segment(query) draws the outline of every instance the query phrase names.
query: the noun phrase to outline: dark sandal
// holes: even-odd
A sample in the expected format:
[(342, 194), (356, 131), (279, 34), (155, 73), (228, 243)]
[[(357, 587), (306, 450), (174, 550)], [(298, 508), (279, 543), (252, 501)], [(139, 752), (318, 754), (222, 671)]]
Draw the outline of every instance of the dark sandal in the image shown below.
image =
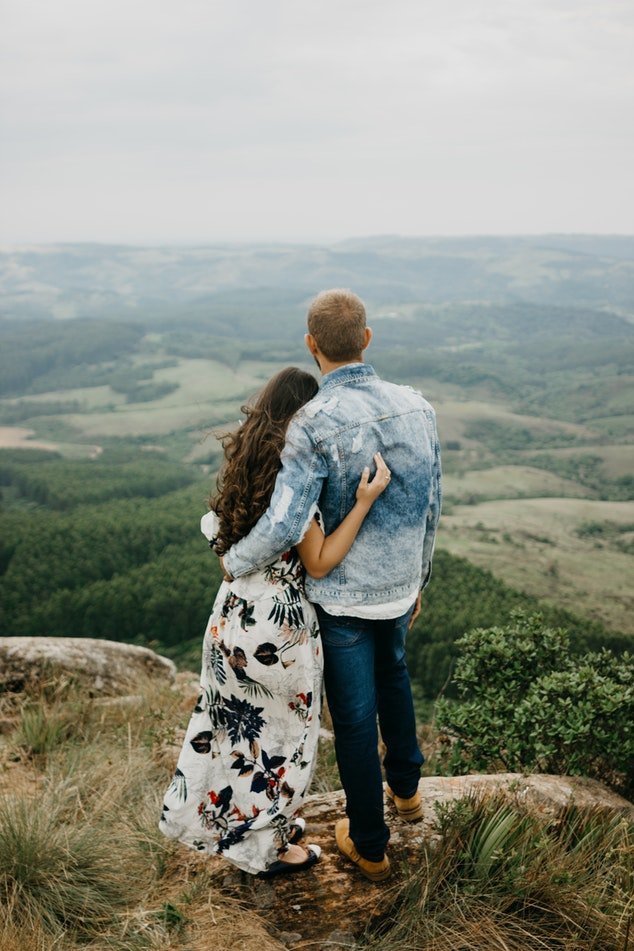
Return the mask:
[(261, 871), (257, 873), (257, 877), (266, 879), (274, 877), (278, 875), (290, 874), (306, 870), (312, 867), (319, 861), (321, 853), (321, 847), (310, 843), (307, 847), (308, 855), (307, 859), (303, 862), (299, 863), (292, 863), (279, 860), (271, 864), (265, 871)]

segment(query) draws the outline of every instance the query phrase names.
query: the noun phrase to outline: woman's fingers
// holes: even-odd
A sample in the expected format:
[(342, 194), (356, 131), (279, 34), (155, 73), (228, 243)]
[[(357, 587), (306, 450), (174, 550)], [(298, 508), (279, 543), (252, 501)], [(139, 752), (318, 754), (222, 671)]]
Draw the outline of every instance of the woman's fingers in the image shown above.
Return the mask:
[(374, 453), (374, 460), (376, 467), (376, 471), (372, 479), (367, 485), (368, 491), (372, 492), (372, 497), (376, 497), (383, 492), (389, 483), (391, 476), (390, 471), (383, 459), (380, 452)]
[(370, 481), (370, 466), (364, 467), (360, 482), (357, 491), (357, 499), (365, 498), (372, 501), (385, 490), (391, 479), (391, 473), (380, 452), (376, 452), (373, 457), (376, 467), (376, 471)]
[(374, 454), (374, 458), (377, 469), (373, 482), (378, 480), (378, 483), (384, 483), (385, 485), (390, 481), (391, 473), (380, 452)]

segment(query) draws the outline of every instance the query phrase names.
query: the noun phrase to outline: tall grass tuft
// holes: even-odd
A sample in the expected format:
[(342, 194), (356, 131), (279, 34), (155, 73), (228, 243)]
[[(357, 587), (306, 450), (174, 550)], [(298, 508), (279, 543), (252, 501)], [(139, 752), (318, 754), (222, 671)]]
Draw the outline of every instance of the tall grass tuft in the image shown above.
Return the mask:
[(625, 951), (634, 911), (634, 826), (620, 816), (570, 807), (556, 820), (536, 816), (498, 798), (481, 799), (468, 797), (438, 810), (435, 833), (428, 844), (421, 867), (407, 870), (404, 883), (395, 891), (391, 911), (379, 929), (366, 936), (365, 947), (385, 951), (552, 951)]
[(132, 848), (105, 826), (69, 823), (61, 819), (62, 806), (49, 795), (38, 800), (12, 798), (5, 794), (0, 798), (0, 902), (4, 907), (4, 920), (19, 929), (42, 930), (53, 938), (62, 935), (90, 936), (99, 933), (117, 912), (123, 912), (136, 890), (134, 885), (135, 873), (140, 871)]
[(70, 717), (67, 709), (59, 706), (49, 707), (42, 701), (24, 706), (21, 712), (20, 721), (14, 734), (14, 742), (28, 754), (36, 756), (48, 753), (52, 750), (64, 744), (73, 732), (73, 721)]

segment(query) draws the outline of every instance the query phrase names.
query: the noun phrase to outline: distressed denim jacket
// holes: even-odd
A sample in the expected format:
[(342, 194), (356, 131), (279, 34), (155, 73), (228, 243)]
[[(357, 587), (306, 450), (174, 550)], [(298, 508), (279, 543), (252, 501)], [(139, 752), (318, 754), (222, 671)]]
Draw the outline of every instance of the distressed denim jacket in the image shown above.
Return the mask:
[(286, 442), (270, 506), (248, 535), (231, 548), (224, 559), (227, 570), (236, 578), (263, 566), (301, 540), (318, 508), (321, 513), (325, 534), (330, 534), (352, 508), (363, 467), (369, 465), (374, 472), (373, 454), (379, 450), (392, 473), (391, 483), (372, 506), (348, 555), (323, 579), (306, 578), (306, 594), (311, 601), (351, 605), (387, 603), (409, 595), (417, 586), (424, 587), (430, 578), (435, 535), (441, 504), (441, 463), (434, 410), (418, 391), (382, 380), (369, 364), (351, 363), (324, 375), (318, 394), (296, 413), (288, 428)]

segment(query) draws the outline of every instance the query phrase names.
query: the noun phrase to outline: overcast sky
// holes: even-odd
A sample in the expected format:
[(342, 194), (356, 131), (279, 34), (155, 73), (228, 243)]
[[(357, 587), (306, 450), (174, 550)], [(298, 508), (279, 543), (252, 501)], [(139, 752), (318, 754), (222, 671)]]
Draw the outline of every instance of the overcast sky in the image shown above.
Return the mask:
[(0, 241), (83, 240), (166, 243), (235, 240), (329, 240), (371, 234), (467, 234), (565, 232), (634, 232), (634, 2), (627, 0), (262, 0), (0, 0), (1, 104)]

